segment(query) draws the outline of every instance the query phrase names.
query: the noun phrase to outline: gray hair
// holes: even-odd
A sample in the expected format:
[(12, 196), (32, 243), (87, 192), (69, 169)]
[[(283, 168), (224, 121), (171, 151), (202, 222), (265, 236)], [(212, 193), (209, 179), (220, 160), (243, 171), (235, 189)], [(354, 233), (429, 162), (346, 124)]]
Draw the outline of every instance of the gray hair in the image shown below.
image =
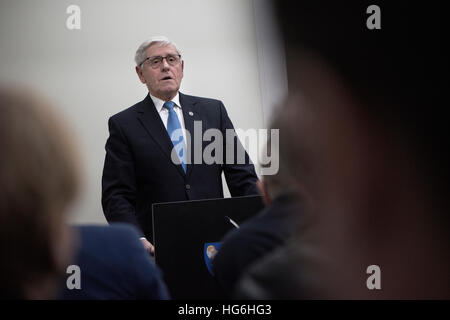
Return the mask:
[(152, 45), (156, 43), (157, 43), (161, 46), (173, 45), (179, 54), (181, 55), (180, 51), (177, 47), (175, 43), (170, 41), (167, 37), (163, 36), (157, 36), (151, 38), (140, 45), (135, 54), (135, 62), (137, 66), (138, 66), (143, 63), (146, 58), (146, 50)]

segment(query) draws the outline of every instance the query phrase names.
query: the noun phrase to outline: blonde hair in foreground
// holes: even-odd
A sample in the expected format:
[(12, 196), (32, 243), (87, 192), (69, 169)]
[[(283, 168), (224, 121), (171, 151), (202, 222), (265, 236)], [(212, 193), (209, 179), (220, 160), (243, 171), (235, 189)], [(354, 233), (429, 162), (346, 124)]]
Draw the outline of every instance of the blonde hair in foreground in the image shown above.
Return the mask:
[(80, 159), (72, 138), (66, 126), (45, 99), (27, 89), (16, 87), (5, 87), (0, 85), (0, 148), (1, 152), (0, 177), (0, 253), (2, 262), (0, 268), (0, 298), (50, 298), (60, 280), (59, 275), (64, 271), (72, 251), (69, 230), (65, 225), (67, 208), (77, 195), (80, 185)]

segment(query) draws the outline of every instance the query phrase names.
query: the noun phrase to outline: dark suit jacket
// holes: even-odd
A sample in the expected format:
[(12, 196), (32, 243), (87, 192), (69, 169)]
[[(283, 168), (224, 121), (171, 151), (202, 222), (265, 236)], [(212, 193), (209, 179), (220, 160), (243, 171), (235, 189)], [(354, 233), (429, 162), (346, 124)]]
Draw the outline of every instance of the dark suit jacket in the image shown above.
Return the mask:
[(134, 227), (123, 224), (114, 224), (110, 226), (81, 226), (74, 228), (78, 235), (79, 245), (73, 262), (80, 267), (80, 279), (81, 289), (68, 289), (66, 283), (68, 274), (62, 284), (61, 299), (75, 300), (93, 299), (97, 300), (124, 299), (169, 299), (169, 295), (160, 271), (148, 253), (144, 248)]
[[(253, 164), (250, 164), (246, 153), (246, 164), (188, 164), (186, 174), (180, 165), (175, 165), (171, 160), (172, 143), (161, 119), (149, 95), (144, 100), (109, 118), (109, 137), (106, 144), (106, 154), (102, 182), (102, 205), (106, 219), (110, 222), (127, 222), (138, 226), (149, 241), (152, 241), (152, 221), (151, 212), (153, 203), (224, 197), (220, 174), (224, 173), (231, 195), (240, 196), (258, 194), (255, 183), (257, 179)], [(196, 149), (194, 134), (194, 121), (202, 121), (202, 135), (209, 128), (219, 129), (225, 138), (225, 130), (234, 128), (221, 101), (179, 94), (186, 129), (191, 134), (193, 142), (187, 145), (191, 152)], [(202, 142), (202, 151), (211, 142)], [(237, 143), (234, 149), (243, 147), (236, 138)], [(226, 146), (222, 157), (226, 159)]]

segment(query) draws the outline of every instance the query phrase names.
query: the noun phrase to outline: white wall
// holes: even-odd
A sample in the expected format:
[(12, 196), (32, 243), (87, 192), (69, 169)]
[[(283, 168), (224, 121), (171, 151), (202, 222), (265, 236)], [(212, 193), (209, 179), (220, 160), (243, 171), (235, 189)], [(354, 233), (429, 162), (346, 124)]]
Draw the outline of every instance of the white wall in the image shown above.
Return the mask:
[[(251, 0), (174, 0), (170, 1), (128, 0), (84, 0), (58, 1), (42, 0), (38, 1), (13, 0), (0, 2), (0, 80), (24, 83), (43, 92), (52, 99), (68, 119), (81, 143), (86, 162), (84, 191), (74, 211), (72, 221), (80, 223), (105, 223), (100, 203), (101, 193), (101, 177), (105, 152), (104, 147), (108, 135), (107, 118), (143, 99), (147, 91), (135, 74), (133, 60), (135, 51), (141, 42), (153, 35), (165, 35), (180, 47), (185, 63), (184, 78), (181, 89), (183, 93), (221, 99), (224, 103), (235, 126), (243, 129), (264, 127), (258, 56), (258, 46), (255, 28), (254, 6)], [(81, 30), (67, 30), (66, 25), (66, 8), (73, 3), (81, 8)]]

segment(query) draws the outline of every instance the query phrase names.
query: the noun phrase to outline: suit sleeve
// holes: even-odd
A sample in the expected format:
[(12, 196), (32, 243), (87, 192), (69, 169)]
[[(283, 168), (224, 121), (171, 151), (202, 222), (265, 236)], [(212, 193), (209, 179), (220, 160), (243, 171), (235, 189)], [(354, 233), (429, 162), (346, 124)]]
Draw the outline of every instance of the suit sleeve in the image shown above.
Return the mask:
[(136, 184), (135, 171), (133, 159), (129, 144), (120, 127), (114, 120), (114, 118), (110, 118), (108, 122), (110, 136), (107, 141), (105, 146), (106, 152), (105, 160), (102, 179), (102, 205), (106, 220), (110, 223), (115, 222), (119, 222), (130, 223), (137, 227), (143, 237), (143, 234), (136, 218), (135, 210), (136, 206)]
[[(223, 136), (225, 137), (224, 142), (224, 160), (223, 169), (226, 181), (232, 197), (236, 196), (257, 195), (259, 194), (256, 186), (257, 176), (255, 172), (254, 166), (251, 162), (250, 158), (245, 150), (236, 134), (233, 135), (233, 139), (227, 139), (227, 129), (234, 131), (234, 127), (230, 119), (222, 102), (220, 102), (221, 123)], [(240, 159), (239, 155), (244, 155), (244, 159)]]

